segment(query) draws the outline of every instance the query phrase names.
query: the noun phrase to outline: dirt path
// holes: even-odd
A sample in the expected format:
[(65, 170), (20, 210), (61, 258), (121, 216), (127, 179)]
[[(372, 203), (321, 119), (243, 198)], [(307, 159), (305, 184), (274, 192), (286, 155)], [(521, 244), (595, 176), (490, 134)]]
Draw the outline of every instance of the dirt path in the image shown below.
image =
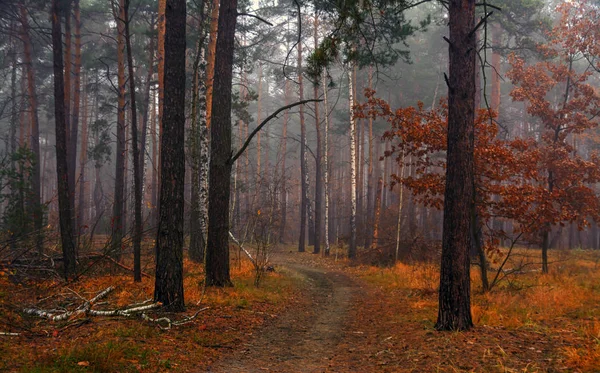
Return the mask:
[(327, 370), (336, 347), (342, 339), (350, 307), (359, 289), (359, 284), (347, 275), (334, 270), (328, 270), (320, 266), (314, 266), (296, 262), (290, 256), (280, 255), (277, 261), (281, 270), (306, 281), (306, 289), (310, 302), (300, 309), (290, 309), (261, 331), (247, 343), (238, 347), (230, 354), (225, 355), (222, 360), (211, 367), (208, 372), (287, 372), (321, 372)]

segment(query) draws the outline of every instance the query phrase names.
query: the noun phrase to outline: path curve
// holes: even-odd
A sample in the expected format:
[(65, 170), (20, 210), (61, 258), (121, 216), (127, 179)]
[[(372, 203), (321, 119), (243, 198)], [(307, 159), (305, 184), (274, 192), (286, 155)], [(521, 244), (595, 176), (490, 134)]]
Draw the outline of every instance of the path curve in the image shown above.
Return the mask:
[(299, 275), (307, 282), (306, 291), (310, 292), (311, 305), (305, 309), (290, 309), (280, 316), (278, 320), (258, 331), (255, 337), (232, 352), (223, 356), (222, 360), (214, 364), (208, 371), (212, 373), (259, 372), (321, 372), (326, 370), (338, 344), (344, 336), (344, 326), (347, 321), (348, 312), (359, 287), (356, 281), (341, 272), (327, 270), (320, 267), (301, 264), (285, 261), (282, 265), (294, 274)]

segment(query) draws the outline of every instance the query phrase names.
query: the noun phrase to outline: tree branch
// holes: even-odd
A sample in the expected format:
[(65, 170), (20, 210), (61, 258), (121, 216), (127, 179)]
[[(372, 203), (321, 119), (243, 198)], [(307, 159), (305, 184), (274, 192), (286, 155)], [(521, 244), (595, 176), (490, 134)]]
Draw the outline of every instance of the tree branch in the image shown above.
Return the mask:
[(265, 23), (270, 26), (274, 26), (273, 25), (272, 23), (257, 15), (253, 14), (245, 13), (241, 12), (237, 12), (237, 16), (246, 16), (250, 17), (255, 18)]
[(237, 153), (228, 160), (229, 163), (232, 164), (242, 155), (254, 137), (266, 124), (277, 116), (281, 112), (296, 106), (305, 104), (311, 102), (321, 102), (321, 99), (307, 99), (290, 104), (282, 107), (277, 110), (260, 123), (248, 137), (241, 148), (239, 149)]

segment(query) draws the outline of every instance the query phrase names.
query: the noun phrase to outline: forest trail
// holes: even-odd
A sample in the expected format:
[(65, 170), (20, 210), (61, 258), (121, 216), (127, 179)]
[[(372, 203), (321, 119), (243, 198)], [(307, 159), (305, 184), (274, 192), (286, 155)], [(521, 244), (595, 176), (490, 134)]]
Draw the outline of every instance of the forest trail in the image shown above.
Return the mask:
[(275, 260), (277, 270), (281, 270), (306, 282), (306, 295), (310, 302), (304, 307), (288, 310), (263, 329), (258, 331), (254, 337), (228, 354), (224, 355), (222, 359), (209, 368), (208, 372), (220, 373), (237, 372), (321, 372), (327, 369), (338, 345), (344, 336), (349, 312), (354, 299), (361, 287), (358, 281), (339, 271), (326, 268), (316, 262), (302, 263), (287, 253), (277, 253)]

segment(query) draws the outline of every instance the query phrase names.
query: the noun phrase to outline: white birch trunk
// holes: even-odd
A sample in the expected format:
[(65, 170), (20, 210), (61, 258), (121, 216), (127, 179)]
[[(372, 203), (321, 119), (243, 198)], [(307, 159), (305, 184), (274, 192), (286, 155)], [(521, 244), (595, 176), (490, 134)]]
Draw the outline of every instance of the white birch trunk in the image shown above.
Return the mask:
[(329, 114), (328, 101), (326, 78), (327, 72), (326, 69), (322, 77), (322, 81), (324, 96), (324, 115), (325, 119), (324, 138), (324, 155), (323, 159), (324, 175), (324, 194), (325, 199), (324, 204), (324, 220), (325, 234), (324, 238), (325, 242), (325, 252), (327, 256), (330, 252), (329, 237), (329, 184), (328, 161), (329, 156), (328, 151)]
[(356, 166), (356, 122), (353, 114), (354, 98), (354, 90), (353, 83), (355, 78), (354, 75), (354, 66), (351, 66), (349, 70), (349, 103), (350, 125), (350, 164), (351, 202), (350, 227), (351, 234), (348, 254), (349, 258), (356, 258), (356, 222), (357, 200)]

